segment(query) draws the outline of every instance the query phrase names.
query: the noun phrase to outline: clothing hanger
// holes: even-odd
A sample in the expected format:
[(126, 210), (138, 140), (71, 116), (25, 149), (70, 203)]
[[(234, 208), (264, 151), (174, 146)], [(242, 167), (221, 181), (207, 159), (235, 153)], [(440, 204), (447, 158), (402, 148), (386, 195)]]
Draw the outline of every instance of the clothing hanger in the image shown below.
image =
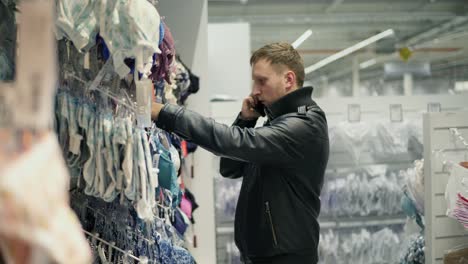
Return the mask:
[(140, 258), (137, 257), (132, 254), (128, 253), (128, 251), (125, 251), (100, 238), (98, 234), (93, 234), (85, 230), (82, 231), (87, 235), (92, 238), (93, 241), (99, 241), (104, 244), (123, 254), (128, 257), (140, 262), (141, 261)]
[(112, 263), (107, 259), (103, 246), (103, 243), (101, 242), (97, 248), (98, 255), (100, 259), (102, 264), (108, 264)]
[[(123, 99), (118, 97), (118, 95), (112, 93), (110, 90), (103, 87), (100, 84), (103, 79), (110, 74), (112, 74), (112, 60), (110, 57), (101, 69), (98, 74), (95, 78), (87, 88), (86, 91), (90, 92), (93, 91), (98, 91), (103, 95), (112, 99), (119, 104), (126, 106), (126, 107), (134, 112), (136, 111), (136, 108)], [(70, 77), (79, 81), (86, 85), (89, 83), (73, 74), (71, 74)]]

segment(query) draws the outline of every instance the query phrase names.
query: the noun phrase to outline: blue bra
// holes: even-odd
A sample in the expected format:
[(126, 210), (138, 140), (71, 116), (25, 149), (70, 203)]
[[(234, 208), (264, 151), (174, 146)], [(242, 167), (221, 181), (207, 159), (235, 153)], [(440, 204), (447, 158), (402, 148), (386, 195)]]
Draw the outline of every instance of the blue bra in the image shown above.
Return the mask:
[[(165, 148), (155, 135), (151, 140), (156, 144), (151, 144), (152, 148), (152, 155), (159, 154), (159, 158), (158, 167), (159, 170), (158, 177), (159, 186), (165, 189), (170, 191), (172, 194), (173, 207), (176, 207), (179, 203), (181, 199), (181, 192), (179, 186), (177, 182), (177, 173), (173, 162), (171, 158), (171, 154), (169, 150)], [(161, 190), (157, 193), (159, 194)]]

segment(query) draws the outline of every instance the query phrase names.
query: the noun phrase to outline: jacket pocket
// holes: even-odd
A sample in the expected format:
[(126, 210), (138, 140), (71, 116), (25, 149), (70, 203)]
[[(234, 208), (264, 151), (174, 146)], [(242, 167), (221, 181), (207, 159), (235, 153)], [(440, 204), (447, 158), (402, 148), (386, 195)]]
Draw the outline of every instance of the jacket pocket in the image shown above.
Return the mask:
[(273, 222), (271, 211), (270, 207), (269, 202), (265, 202), (265, 211), (268, 223), (271, 230), (273, 241), (276, 248), (278, 246), (278, 242), (276, 233)]

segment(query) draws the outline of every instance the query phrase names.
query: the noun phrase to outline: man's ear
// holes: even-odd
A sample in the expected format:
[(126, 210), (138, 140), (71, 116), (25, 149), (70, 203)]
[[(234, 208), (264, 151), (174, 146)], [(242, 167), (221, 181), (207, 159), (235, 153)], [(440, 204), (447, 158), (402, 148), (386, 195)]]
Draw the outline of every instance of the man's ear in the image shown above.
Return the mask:
[(294, 72), (292, 71), (287, 71), (285, 75), (285, 78), (286, 90), (289, 91), (294, 87), (295, 87), (296, 83), (296, 76)]

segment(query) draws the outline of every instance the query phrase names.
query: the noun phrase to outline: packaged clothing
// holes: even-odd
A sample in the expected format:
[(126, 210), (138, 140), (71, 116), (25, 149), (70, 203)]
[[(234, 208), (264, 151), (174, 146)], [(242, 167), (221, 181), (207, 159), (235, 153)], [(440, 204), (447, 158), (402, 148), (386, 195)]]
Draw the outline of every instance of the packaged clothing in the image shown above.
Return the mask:
[(468, 197), (465, 197), (459, 193), (458, 194), (458, 198), (456, 206), (458, 207), (453, 210), (453, 215), (467, 230), (468, 228)]
[(445, 198), (447, 202), (447, 210), (446, 214), (450, 217), (455, 218), (454, 211), (457, 208), (458, 194), (460, 194), (465, 197), (468, 197), (468, 168), (464, 167), (458, 163), (454, 163), (452, 168), (450, 174), (445, 193)]
[(371, 149), (375, 158), (384, 160), (404, 154), (408, 152), (408, 143), (410, 135), (409, 121), (405, 122), (382, 122), (376, 123), (374, 129), (374, 135), (371, 145), (370, 143)]
[(376, 133), (372, 130), (373, 124), (369, 123), (356, 123), (342, 122), (337, 125), (337, 129), (335, 129), (329, 134), (335, 134), (332, 132), (336, 132), (336, 134), (331, 136), (333, 138), (337, 138), (345, 149), (351, 156), (353, 161), (357, 164), (359, 164), (362, 153), (367, 149), (369, 149), (369, 144), (370, 139), (375, 137), (374, 133)]
[(25, 241), (34, 249), (43, 250), (55, 263), (75, 263), (79, 264), (91, 262), (91, 254), (81, 229), (80, 223), (68, 204), (68, 181), (69, 177), (55, 134), (47, 134), (42, 137), (39, 142), (15, 161), (4, 168), (0, 173), (0, 222), (0, 236)]

